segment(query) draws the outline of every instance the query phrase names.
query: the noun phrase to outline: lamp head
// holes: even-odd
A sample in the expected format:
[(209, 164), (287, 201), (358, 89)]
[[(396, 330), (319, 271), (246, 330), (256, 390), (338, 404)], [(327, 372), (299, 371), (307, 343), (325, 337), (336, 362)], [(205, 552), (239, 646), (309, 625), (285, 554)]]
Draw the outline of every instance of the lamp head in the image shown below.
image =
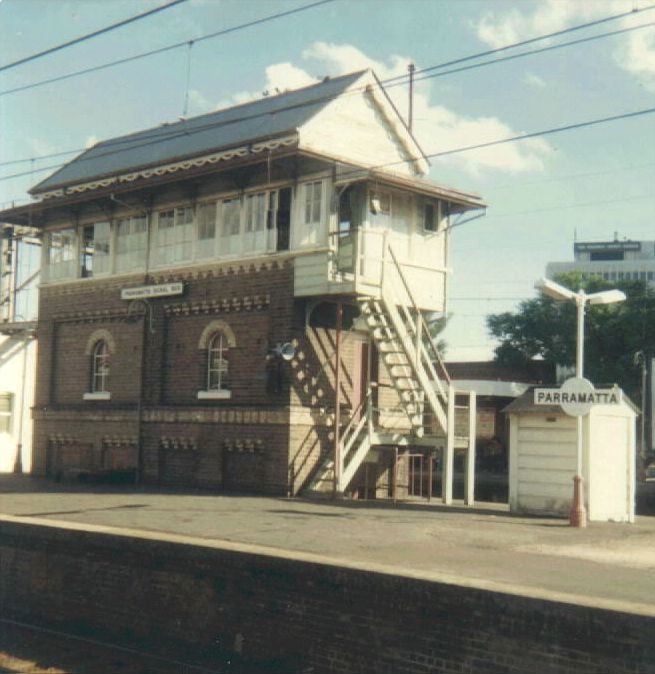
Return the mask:
[(553, 299), (560, 300), (573, 300), (577, 298), (577, 293), (549, 279), (543, 278), (535, 283), (534, 287)]
[(625, 293), (617, 289), (612, 289), (587, 295), (587, 301), (591, 304), (609, 304), (626, 300)]

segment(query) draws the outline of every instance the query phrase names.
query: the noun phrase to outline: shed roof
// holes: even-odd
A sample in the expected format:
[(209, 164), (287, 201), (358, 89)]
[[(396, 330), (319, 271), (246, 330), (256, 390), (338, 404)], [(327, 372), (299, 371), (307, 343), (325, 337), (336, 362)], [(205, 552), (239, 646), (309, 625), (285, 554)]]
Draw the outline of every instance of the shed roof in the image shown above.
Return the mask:
[(254, 141), (294, 132), (323, 108), (357, 81), (367, 71), (360, 71), (331, 79), (327, 78), (317, 84), (188, 119), (100, 142), (77, 157), (31, 189), (30, 193), (37, 194), (72, 184), (135, 169), (159, 164), (237, 145), (246, 141)]

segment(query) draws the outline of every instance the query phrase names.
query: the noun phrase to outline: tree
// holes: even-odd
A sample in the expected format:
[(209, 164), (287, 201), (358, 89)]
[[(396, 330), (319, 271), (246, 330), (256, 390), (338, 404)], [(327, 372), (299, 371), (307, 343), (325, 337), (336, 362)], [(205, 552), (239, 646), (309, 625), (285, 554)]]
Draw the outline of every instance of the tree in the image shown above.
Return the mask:
[[(640, 400), (640, 370), (634, 363), (634, 354), (639, 351), (655, 356), (655, 291), (642, 281), (621, 281), (609, 283), (597, 277), (585, 279), (578, 273), (569, 273), (556, 276), (558, 283), (575, 290), (582, 289), (590, 293), (617, 287), (626, 293), (626, 301), (610, 305), (587, 305), (585, 320), (585, 350), (584, 375), (597, 386), (618, 383), (633, 400)], [(487, 323), (490, 333), (502, 342), (496, 349), (496, 361), (503, 364), (522, 364), (534, 358), (540, 358), (550, 363), (568, 366), (575, 365), (576, 343), (576, 307), (573, 301), (557, 301), (541, 295), (534, 299), (523, 301), (515, 313), (507, 312), (488, 316)]]

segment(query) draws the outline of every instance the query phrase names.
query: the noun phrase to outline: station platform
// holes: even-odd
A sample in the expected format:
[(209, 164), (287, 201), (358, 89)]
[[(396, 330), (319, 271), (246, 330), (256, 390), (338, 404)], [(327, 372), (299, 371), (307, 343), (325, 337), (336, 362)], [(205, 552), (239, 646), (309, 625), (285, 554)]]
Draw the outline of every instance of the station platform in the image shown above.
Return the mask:
[(181, 543), (204, 547), (220, 548), (390, 574), (648, 616), (655, 616), (655, 517), (639, 516), (634, 524), (592, 523), (585, 529), (572, 529), (566, 520), (513, 516), (503, 504), (481, 504), (475, 507), (419, 502), (353, 501), (322, 501), (150, 488), (130, 486), (62, 484), (26, 476), (0, 475), (0, 519)]

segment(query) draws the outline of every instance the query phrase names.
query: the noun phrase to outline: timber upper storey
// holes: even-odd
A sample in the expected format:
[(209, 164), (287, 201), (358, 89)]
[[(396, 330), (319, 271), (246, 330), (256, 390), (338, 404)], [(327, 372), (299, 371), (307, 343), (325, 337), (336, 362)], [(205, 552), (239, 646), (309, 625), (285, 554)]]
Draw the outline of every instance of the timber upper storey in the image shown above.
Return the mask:
[[(446, 268), (444, 237), (451, 216), (486, 206), (478, 196), (423, 180), (429, 162), (372, 71), (362, 71), (194, 118), (100, 142), (31, 189), (35, 202), (0, 212), (0, 221), (45, 229), (42, 283), (58, 283), (87, 278), (149, 272), (164, 268), (206, 264), (218, 260), (276, 254), (305, 257), (313, 250), (323, 255), (305, 260), (305, 271), (314, 270), (297, 288), (297, 295), (337, 292), (327, 283), (352, 271), (366, 277), (382, 236), (389, 239), (410, 274), (429, 267), (443, 276)], [(432, 300), (424, 308), (438, 308)], [(324, 282), (318, 284), (317, 266)]]

